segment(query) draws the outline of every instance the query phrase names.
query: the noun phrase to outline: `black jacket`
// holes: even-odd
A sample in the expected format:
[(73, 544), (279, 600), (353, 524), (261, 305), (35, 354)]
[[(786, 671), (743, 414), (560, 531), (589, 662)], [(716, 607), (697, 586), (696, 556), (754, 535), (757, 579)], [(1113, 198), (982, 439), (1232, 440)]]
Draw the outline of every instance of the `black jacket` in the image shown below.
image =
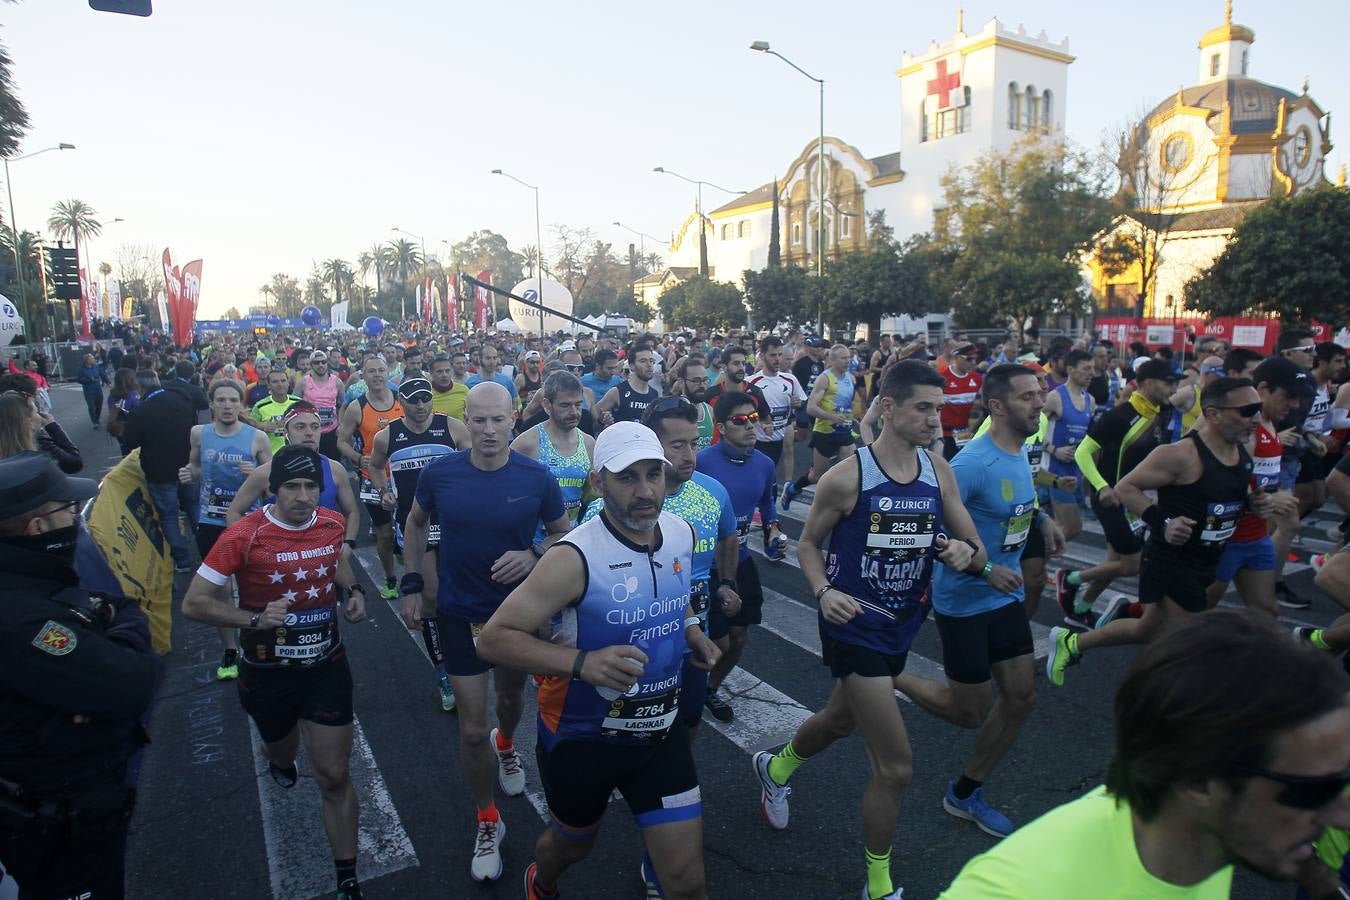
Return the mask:
[(38, 449), (53, 458), (65, 474), (76, 474), (83, 469), (82, 455), (57, 422), (49, 422), (37, 435)]
[(127, 452), (141, 448), (141, 467), (149, 484), (178, 484), (178, 470), (188, 464), (190, 455), (190, 433), (196, 422), (196, 412), (187, 396), (181, 392), (162, 389), (153, 393), (138, 404), (127, 418), (121, 441)]
[[(115, 597), (111, 624), (105, 626), (92, 609), (88, 592), (78, 587), (73, 569), (63, 569), (48, 555), (17, 549), (0, 540), (0, 570), (5, 571), (5, 588), (0, 598), (0, 778), (19, 785), (35, 797), (70, 796), (100, 785), (124, 781), (127, 761), (145, 743), (140, 718), (151, 702), (161, 664), (151, 645), (147, 619), (133, 601)], [(77, 724), (75, 716), (89, 719)]]

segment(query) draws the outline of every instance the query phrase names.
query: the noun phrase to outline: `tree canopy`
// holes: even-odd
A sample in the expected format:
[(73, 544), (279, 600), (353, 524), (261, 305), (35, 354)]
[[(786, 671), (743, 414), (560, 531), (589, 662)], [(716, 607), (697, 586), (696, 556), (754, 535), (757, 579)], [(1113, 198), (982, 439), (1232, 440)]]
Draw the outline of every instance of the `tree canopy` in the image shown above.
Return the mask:
[(1187, 307), (1215, 315), (1239, 315), (1247, 312), (1272, 313), (1290, 322), (1306, 322), (1312, 319), (1338, 323), (1350, 316), (1350, 192), (1328, 186), (1283, 199), (1273, 199), (1261, 205), (1237, 226), (1223, 253), (1207, 271), (1188, 282), (1185, 293)]
[(740, 289), (735, 284), (715, 281), (699, 274), (667, 290), (657, 301), (663, 320), (669, 325), (715, 330), (741, 326), (745, 323), (746, 313)]

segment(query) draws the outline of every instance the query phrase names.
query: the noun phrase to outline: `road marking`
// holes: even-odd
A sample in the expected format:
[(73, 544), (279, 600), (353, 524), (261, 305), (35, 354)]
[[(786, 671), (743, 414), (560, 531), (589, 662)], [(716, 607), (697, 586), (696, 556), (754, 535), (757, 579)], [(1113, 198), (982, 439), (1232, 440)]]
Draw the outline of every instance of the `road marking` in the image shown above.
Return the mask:
[(702, 720), (746, 752), (750, 754), (786, 743), (813, 712), (792, 698), (776, 689), (767, 682), (736, 666), (727, 674), (722, 686), (723, 692), (734, 701), (735, 717), (731, 722), (720, 722), (708, 714)]
[[(250, 719), (256, 778), (273, 896), (278, 900), (324, 896), (332, 893), (334, 881), (331, 853), (321, 819), (321, 797), (314, 778), (307, 776), (307, 756), (302, 746), (296, 761), (302, 777), (292, 789), (281, 788), (271, 776), (258, 732)], [(358, 831), (358, 869), (363, 882), (420, 864), (393, 803), (358, 720), (354, 718), (351, 779), (360, 800)]]

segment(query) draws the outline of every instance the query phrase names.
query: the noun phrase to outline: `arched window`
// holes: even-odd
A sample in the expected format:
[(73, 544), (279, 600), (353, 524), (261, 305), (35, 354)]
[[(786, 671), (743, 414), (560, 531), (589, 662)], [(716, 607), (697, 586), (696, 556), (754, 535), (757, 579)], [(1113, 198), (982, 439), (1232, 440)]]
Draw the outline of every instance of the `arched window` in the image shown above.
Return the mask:
[(845, 215), (841, 212), (840, 217), (840, 237), (847, 240), (851, 235), (851, 225), (850, 227), (851, 216)]
[(1248, 51), (1244, 50), (1242, 53), (1241, 62), (1241, 74), (1245, 76), (1248, 74)]
[(801, 223), (792, 223), (791, 234), (791, 244), (798, 245), (802, 243), (801, 229)]
[(725, 223), (721, 229), (721, 240), (730, 240), (733, 236), (732, 225), (729, 223)]
[(1033, 85), (1028, 85), (1025, 91), (1025, 107), (1023, 121), (1024, 129), (1030, 131), (1038, 128), (1039, 114), (1037, 92)]
[(1022, 111), (1022, 94), (1016, 81), (1008, 83), (1008, 127), (1013, 130), (1020, 130)]
[(740, 238), (745, 238), (750, 236), (751, 232), (751, 225), (749, 220), (741, 220), (737, 226), (737, 236)]
[(1052, 92), (1048, 89), (1043, 92), (1041, 99), (1041, 119), (1040, 123), (1042, 128), (1047, 131), (1051, 130), (1053, 126), (1053, 99)]

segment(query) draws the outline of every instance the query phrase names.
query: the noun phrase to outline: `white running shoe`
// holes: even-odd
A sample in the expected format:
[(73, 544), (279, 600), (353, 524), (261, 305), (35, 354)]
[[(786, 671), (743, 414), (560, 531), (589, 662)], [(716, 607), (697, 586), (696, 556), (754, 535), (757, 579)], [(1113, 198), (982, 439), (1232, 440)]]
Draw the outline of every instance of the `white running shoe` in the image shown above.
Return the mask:
[(778, 785), (769, 775), (768, 764), (774, 755), (766, 751), (758, 751), (752, 759), (753, 766), (761, 787), (761, 809), (766, 820), (774, 830), (785, 830), (789, 823), (789, 809), (788, 798), (791, 792), (790, 787)]
[(496, 822), (479, 821), (475, 841), (475, 849), (473, 853), (471, 865), (471, 878), (476, 881), (496, 881), (504, 871), (500, 847), (506, 831), (505, 822), (500, 819)]
[[(893, 892), (881, 898), (877, 898), (877, 900), (903, 900), (903, 887), (896, 887)], [(861, 900), (873, 900), (870, 896), (868, 886), (864, 883), (861, 894)]]
[(498, 771), (499, 783), (504, 793), (509, 796), (520, 796), (525, 791), (525, 775), (519, 755), (513, 746), (512, 750), (504, 751), (497, 750), (497, 738), (499, 729), (493, 728), (490, 734), (490, 743), (498, 758)]

